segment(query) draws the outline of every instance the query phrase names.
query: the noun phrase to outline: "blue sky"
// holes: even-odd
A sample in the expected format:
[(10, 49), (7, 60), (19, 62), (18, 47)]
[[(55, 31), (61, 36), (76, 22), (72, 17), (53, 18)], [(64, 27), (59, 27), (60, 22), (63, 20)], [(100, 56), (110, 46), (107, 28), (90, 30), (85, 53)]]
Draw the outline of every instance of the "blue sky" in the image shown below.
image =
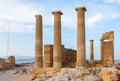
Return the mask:
[(119, 43), (120, 39), (119, 33), (120, 29), (120, 0), (70, 0), (47, 0), (49, 1), (41, 0), (0, 0), (0, 57), (2, 56), (6, 56), (7, 46), (7, 36), (8, 26), (10, 31), (9, 36), (9, 44), (10, 42), (9, 49), (9, 55), (22, 56), (34, 56), (34, 52), (35, 28), (35, 19), (34, 15), (37, 14), (41, 14), (43, 17), (43, 24), (44, 44), (52, 44), (53, 42), (53, 16), (51, 12), (56, 10), (60, 10), (62, 11), (64, 15), (62, 15), (62, 44), (64, 44), (66, 48), (69, 48), (76, 49), (76, 19), (76, 13), (75, 8), (78, 7), (82, 6), (86, 6), (87, 11), (86, 14), (86, 53), (88, 60), (89, 58), (89, 41), (90, 39), (94, 39), (94, 45), (95, 59), (99, 59), (100, 51), (100, 44), (99, 46), (100, 41), (99, 41), (103, 33), (110, 31), (114, 31), (115, 35), (115, 49), (114, 47), (115, 53), (115, 58), (119, 60), (120, 54), (120, 49), (119, 51), (120, 45)]

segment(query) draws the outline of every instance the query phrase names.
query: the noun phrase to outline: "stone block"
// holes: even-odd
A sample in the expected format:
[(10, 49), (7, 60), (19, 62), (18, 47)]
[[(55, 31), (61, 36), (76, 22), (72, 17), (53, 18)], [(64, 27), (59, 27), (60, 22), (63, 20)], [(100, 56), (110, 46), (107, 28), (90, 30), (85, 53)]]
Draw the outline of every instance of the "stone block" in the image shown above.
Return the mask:
[(119, 76), (119, 70), (112, 68), (102, 68), (100, 73), (100, 77), (102, 80), (103, 81), (120, 81), (119, 78), (118, 74)]

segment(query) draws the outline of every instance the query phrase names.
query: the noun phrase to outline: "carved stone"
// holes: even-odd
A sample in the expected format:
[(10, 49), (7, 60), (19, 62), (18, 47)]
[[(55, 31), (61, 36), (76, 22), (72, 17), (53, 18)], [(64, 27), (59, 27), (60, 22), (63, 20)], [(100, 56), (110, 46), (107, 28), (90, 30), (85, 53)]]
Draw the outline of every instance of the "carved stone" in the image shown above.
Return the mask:
[(100, 41), (101, 47), (101, 60), (104, 65), (107, 65), (105, 64), (110, 65), (114, 64), (114, 32), (112, 31), (109, 32), (107, 32), (102, 35), (101, 42)]
[(85, 14), (86, 8), (84, 7), (79, 7), (75, 9), (77, 12), (77, 57), (76, 68), (79, 67), (77, 68), (81, 67), (85, 67), (86, 57), (86, 52), (85, 39)]
[(90, 40), (90, 61), (93, 61), (94, 59), (94, 43), (93, 45), (94, 41), (95, 40)]
[(44, 45), (44, 66), (47, 67), (52, 67), (53, 65), (53, 45), (46, 45), (48, 44)]
[(51, 13), (54, 15), (54, 45), (53, 50), (54, 48), (53, 57), (53, 67), (56, 68), (61, 68), (62, 66), (62, 57), (61, 59), (62, 54), (61, 49), (62, 51), (61, 44), (61, 15), (62, 15), (64, 14), (60, 11), (55, 11)]
[(42, 38), (42, 16), (40, 14), (36, 14), (38, 15), (35, 15), (36, 21), (36, 36), (35, 34), (36, 38), (35, 42), (36, 40), (35, 45), (35, 63), (34, 68), (37, 68), (42, 67), (42, 49), (43, 51), (42, 45), (42, 41), (43, 43)]

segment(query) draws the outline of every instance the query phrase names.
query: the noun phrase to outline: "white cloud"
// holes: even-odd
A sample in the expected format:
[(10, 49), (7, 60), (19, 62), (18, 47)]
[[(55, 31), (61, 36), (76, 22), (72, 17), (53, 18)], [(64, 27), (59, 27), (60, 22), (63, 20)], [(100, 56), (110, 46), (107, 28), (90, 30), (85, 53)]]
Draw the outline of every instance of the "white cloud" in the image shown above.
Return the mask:
[[(44, 6), (43, 7), (44, 3), (35, 4), (33, 3), (32, 5), (21, 2), (23, 0), (0, 0), (0, 32), (8, 31), (7, 30), (8, 24), (11, 30), (11, 32), (24, 32), (28, 31), (29, 32), (33, 32), (35, 25), (34, 26), (35, 19), (34, 15), (40, 13), (43, 17), (43, 25), (52, 25), (52, 26), (54, 25), (53, 20), (54, 20), (54, 16), (51, 14), (52, 10), (57, 9), (51, 4), (52, 5), (47, 5)], [(99, 21), (100, 23), (100, 20), (104, 18), (105, 20), (105, 16), (106, 15), (108, 18), (117, 18), (118, 16), (118, 14), (115, 14), (111, 13), (111, 10), (104, 9), (105, 6), (102, 5), (102, 7), (98, 7), (95, 6), (98, 6), (97, 5), (93, 4), (91, 5), (87, 5), (90, 7), (89, 9), (88, 17), (86, 17), (86, 23), (87, 27), (92, 26), (93, 26)], [(76, 13), (74, 8), (78, 6), (79, 5), (81, 4), (75, 4), (70, 7), (66, 6), (67, 7), (61, 6), (57, 6), (58, 10), (60, 8), (64, 15), (62, 17), (62, 26), (72, 28), (76, 28), (76, 23), (77, 25), (76, 19), (77, 21), (76, 17)], [(96, 10), (97, 9), (94, 13), (92, 12), (92, 8), (95, 7), (96, 7)], [(97, 12), (98, 9), (100, 11), (106, 10), (106, 12), (101, 12)], [(108, 0), (111, 1), (115, 1), (115, 2), (119, 0)], [(103, 13), (105, 14), (104, 16), (102, 16)], [(92, 15), (91, 18), (89, 15)], [(96, 14), (97, 15), (94, 15), (92, 14)], [(14, 29), (12, 28), (13, 26), (14, 28)], [(107, 16), (111, 16), (109, 17)], [(107, 12), (108, 11), (110, 12)], [(111, 14), (108, 14), (109, 13)], [(29, 23), (31, 24), (28, 24)]]
[[(73, 29), (76, 28), (77, 24), (77, 16), (75, 10), (70, 11), (64, 10), (63, 11), (64, 15), (62, 17), (62, 24), (64, 27), (73, 28)], [(70, 9), (69, 8), (69, 10), (70, 10)]]
[[(0, 22), (1, 20), (0, 27), (0, 31), (3, 32), (7, 31), (7, 27), (9, 26), (11, 30), (11, 32), (28, 32), (26, 31), (30, 32), (33, 31), (34, 23), (33, 25), (34, 21), (34, 15), (37, 13), (39, 13), (39, 11), (35, 9), (34, 8), (33, 6), (29, 5), (25, 5), (18, 0), (1, 0), (0, 3)], [(27, 24), (27, 23), (31, 23), (32, 24)]]
[[(40, 13), (43, 17), (43, 25), (52, 25), (53, 27), (54, 23), (54, 17), (51, 13), (53, 9), (53, 12), (55, 8), (49, 5), (47, 5), (43, 6), (42, 3), (36, 4), (37, 5), (31, 4), (33, 5), (24, 4), (21, 2), (20, 1), (22, 0), (11, 0), (13, 1), (7, 0), (1, 0), (0, 3), (0, 21), (3, 21), (0, 24), (0, 32), (4, 32), (7, 31), (8, 24), (11, 30), (11, 32), (18, 32), (31, 31), (29, 32), (33, 31), (35, 25), (34, 24), (35, 19), (34, 21), (34, 15)], [(70, 10), (71, 10), (72, 7), (65, 7), (65, 9), (62, 5), (61, 8), (60, 8), (64, 15), (62, 17), (62, 26), (71, 28), (75, 28), (76, 26), (76, 13), (73, 7), (72, 11), (67, 11)], [(31, 26), (24, 23), (32, 23), (32, 25)]]
[(86, 21), (87, 26), (92, 26), (96, 24), (96, 23), (102, 19), (102, 14), (97, 14), (93, 16), (88, 18)]
[(5, 20), (1, 20), (3, 21), (0, 21), (1, 22), (0, 25), (0, 32), (8, 32), (8, 28), (9, 28), (9, 32), (14, 32), (18, 33), (23, 32), (35, 32), (33, 31), (34, 29), (34, 25), (30, 23), (31, 24), (27, 23), (29, 24), (25, 23), (22, 23), (14, 21), (15, 22), (10, 22)]

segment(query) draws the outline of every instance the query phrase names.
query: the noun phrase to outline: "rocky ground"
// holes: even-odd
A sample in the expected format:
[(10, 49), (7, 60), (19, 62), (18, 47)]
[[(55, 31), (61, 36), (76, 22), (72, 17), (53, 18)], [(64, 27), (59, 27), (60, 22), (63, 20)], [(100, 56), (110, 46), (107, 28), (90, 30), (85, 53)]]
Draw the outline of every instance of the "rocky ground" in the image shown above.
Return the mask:
[(21, 66), (17, 67), (13, 67), (8, 70), (6, 70), (0, 71), (0, 81), (30, 81), (30, 76), (29, 78), (28, 70), (32, 68), (32, 65), (26, 65), (28, 66), (23, 66), (19, 67)]
[(104, 66), (103, 66), (95, 68), (88, 68), (89, 72), (90, 73), (86, 73), (72, 72), (65, 72), (59, 75), (55, 76), (44, 76), (36, 78), (34, 81), (120, 81), (120, 63), (117, 63), (112, 66), (106, 66), (108, 65)]
[(93, 75), (85, 74), (74, 72), (68, 72), (61, 74), (62, 75), (52, 77), (50, 76), (46, 76), (39, 78), (38, 78), (33, 81), (101, 81), (99, 77), (98, 79), (98, 77)]
[[(72, 72), (65, 72), (58, 74), (60, 75), (52, 76), (44, 76), (38, 77), (32, 81), (120, 81), (120, 63), (117, 63), (112, 66), (105, 66), (94, 68), (89, 68), (88, 67), (89, 73)], [(31, 68), (32, 70), (33, 65), (25, 65), (27, 66), (22, 65), (24, 66), (14, 67), (9, 70), (0, 71), (0, 81), (31, 81), (30, 78), (29, 72), (28, 72)]]

